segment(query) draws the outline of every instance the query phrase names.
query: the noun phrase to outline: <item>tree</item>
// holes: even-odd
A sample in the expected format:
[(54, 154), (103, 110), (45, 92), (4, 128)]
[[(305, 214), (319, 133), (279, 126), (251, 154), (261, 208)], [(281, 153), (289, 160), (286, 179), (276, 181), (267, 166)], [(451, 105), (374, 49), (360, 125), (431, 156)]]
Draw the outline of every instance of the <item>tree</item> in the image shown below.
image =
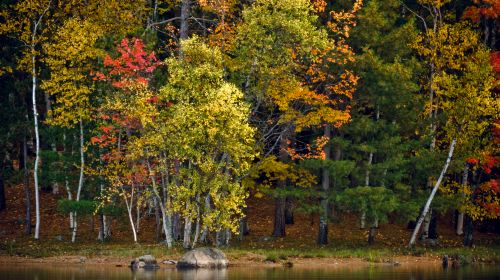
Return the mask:
[[(221, 53), (216, 47), (211, 49), (196, 37), (182, 42), (183, 56), (179, 59), (171, 58), (166, 61), (170, 71), (168, 84), (160, 90), (159, 101), (169, 105), (160, 110), (159, 124), (163, 125), (152, 131), (161, 131), (163, 139), (161, 146), (170, 161), (177, 160), (181, 164), (172, 176), (176, 187), (170, 188), (171, 196), (178, 199), (172, 200), (171, 207), (185, 217), (184, 247), (195, 246), (201, 228), (206, 226), (208, 230), (216, 230), (229, 229), (236, 232), (242, 206), (247, 195), (240, 182), (243, 174), (247, 171), (254, 156), (253, 141), (254, 130), (248, 123), (249, 106), (244, 102), (242, 93), (232, 84), (224, 81)], [(190, 232), (189, 227), (192, 222), (196, 223), (195, 235), (192, 244), (189, 240)], [(207, 198), (208, 203), (203, 203), (202, 198)]]
[[(348, 41), (357, 54), (353, 69), (359, 76), (358, 86), (351, 103), (351, 121), (337, 131), (338, 137), (342, 139), (335, 148), (340, 158), (352, 161), (355, 165), (350, 176), (350, 184), (343, 187), (385, 187), (398, 195), (397, 188), (414, 184), (411, 179), (414, 167), (409, 163), (416, 160), (412, 149), (418, 149), (420, 144), (415, 139), (415, 132), (418, 128), (417, 123), (418, 107), (421, 106), (417, 93), (419, 89), (417, 82), (420, 65), (414, 57), (414, 53), (408, 46), (417, 36), (416, 25), (411, 15), (401, 15), (401, 1), (379, 1), (374, 0), (366, 2), (357, 19), (358, 23), (353, 29)], [(361, 228), (376, 226), (379, 221), (371, 221), (375, 224), (367, 224), (366, 213), (360, 212), (360, 220), (359, 224)], [(376, 192), (366, 192), (370, 194), (376, 195)], [(347, 143), (341, 147), (340, 143)]]
[[(234, 52), (236, 57), (232, 64), (234, 79), (243, 85), (246, 99), (252, 103), (251, 123), (258, 127), (257, 143), (263, 150), (262, 160), (273, 154), (278, 155), (281, 162), (289, 162), (288, 145), (294, 134), (305, 128), (326, 122), (339, 125), (347, 121), (349, 114), (342, 109), (329, 106), (334, 102), (329, 99), (334, 87), (341, 90), (343, 86), (350, 89), (356, 77), (348, 72), (344, 74), (343, 79), (329, 80), (326, 87), (331, 86), (332, 90), (324, 93), (315, 91), (304, 77), (309, 75), (317, 77), (315, 72), (319, 67), (328, 63), (327, 54), (339, 55), (338, 50), (328, 38), (326, 29), (316, 27), (317, 17), (308, 1), (298, 0), (294, 1), (262, 0), (243, 10), (243, 23), (237, 28)], [(285, 236), (285, 197), (275, 196), (275, 215), (273, 236)], [(283, 189), (287, 183), (286, 179), (277, 181), (277, 189)], [(300, 74), (309, 68), (311, 72), (305, 75)], [(317, 67), (308, 67), (317, 63)]]
[[(87, 78), (93, 67), (92, 63), (94, 59), (100, 55), (100, 51), (95, 48), (96, 41), (102, 36), (102, 30), (98, 28), (91, 22), (72, 18), (67, 20), (54, 37), (52, 43), (44, 46), (47, 54), (45, 61), (51, 72), (50, 79), (44, 80), (41, 87), (55, 97), (55, 107), (50, 111), (50, 115), (47, 122), (52, 125), (66, 127), (72, 127), (76, 124), (79, 124), (80, 137), (80, 172), (78, 186), (75, 201), (79, 202), (84, 182), (84, 169), (85, 165), (84, 146), (84, 122), (89, 120), (92, 113), (90, 102), (90, 96), (93, 92), (93, 88), (92, 81)], [(72, 242), (75, 242), (77, 230), (76, 212), (72, 215)], [(66, 186), (69, 194), (72, 191)]]
[[(121, 197), (125, 202), (134, 239), (137, 243), (137, 232), (132, 215), (133, 204), (139, 202), (137, 190), (148, 184), (148, 170), (145, 164), (135, 158), (133, 146), (134, 140), (140, 133), (143, 126), (151, 122), (155, 111), (155, 105), (150, 101), (154, 96), (148, 87), (154, 70), (160, 65), (154, 53), (147, 53), (143, 42), (136, 38), (130, 41), (125, 37), (117, 47), (119, 55), (116, 59), (106, 56), (103, 64), (109, 69), (106, 73), (98, 72), (94, 75), (96, 79), (106, 81), (111, 84), (112, 89), (108, 91), (99, 110), (100, 124), (97, 135), (91, 138), (91, 143), (98, 146), (100, 153), (96, 169), (94, 173), (105, 178), (113, 186), (102, 193), (102, 208), (106, 203), (110, 203), (115, 195)], [(170, 233), (165, 229), (165, 235)]]
[(368, 238), (368, 244), (371, 245), (374, 243), (376, 234), (376, 229), (379, 223), (385, 223), (388, 219), (388, 215), (397, 209), (397, 201), (396, 197), (392, 191), (384, 187), (375, 187), (365, 186), (363, 187), (349, 188), (337, 197), (337, 202), (364, 215), (366, 220), (370, 226)]
[(436, 94), (433, 103), (433, 115), (440, 113), (443, 117), (443, 123), (436, 123), (442, 130), (441, 138), (444, 145), (448, 144), (449, 148), (447, 160), (438, 179), (435, 184), (413, 233), (409, 245), (413, 246), (421, 224), (428, 211), (433, 198), (447, 170), (455, 149), (459, 155), (471, 155), (478, 151), (478, 147), (484, 146), (485, 139), (481, 137), (488, 128), (491, 123), (499, 117), (498, 100), (494, 98), (492, 94), (496, 81), (494, 73), (490, 64), (490, 55), (486, 48), (482, 45), (477, 34), (463, 23), (445, 24), (435, 31), (430, 30), (418, 37), (414, 47), (422, 57), (437, 70), (433, 76), (430, 86)]
[(37, 1), (26, 0), (15, 4), (10, 8), (13, 10), (3, 10), (2, 15), (6, 22), (0, 28), (0, 34), (12, 34), (15, 38), (23, 43), (26, 48), (19, 63), (19, 67), (30, 72), (32, 83), (32, 106), (35, 135), (35, 147), (36, 155), (33, 174), (34, 178), (36, 220), (34, 237), (37, 241), (40, 237), (40, 201), (39, 196), (38, 173), (40, 154), (39, 119), (37, 104), (37, 96), (36, 92), (38, 85), (38, 77), (37, 62), (39, 58), (39, 48), (42, 42), (47, 39), (47, 32), (45, 27), (49, 25), (47, 20), (52, 4), (52, 0), (46, 1), (43, 0)]

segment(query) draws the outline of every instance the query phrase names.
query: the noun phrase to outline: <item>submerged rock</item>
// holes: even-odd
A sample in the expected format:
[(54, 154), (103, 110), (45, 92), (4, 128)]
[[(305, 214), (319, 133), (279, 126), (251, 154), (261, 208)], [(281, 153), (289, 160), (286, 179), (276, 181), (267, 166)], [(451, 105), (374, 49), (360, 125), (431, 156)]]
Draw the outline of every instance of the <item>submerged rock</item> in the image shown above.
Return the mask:
[(184, 255), (177, 263), (177, 268), (226, 268), (228, 265), (228, 261), (224, 253), (218, 249), (212, 248), (198, 248), (185, 253)]
[(147, 269), (155, 269), (159, 268), (159, 265), (157, 263), (155, 258), (151, 255), (144, 255), (131, 261), (131, 263), (129, 267), (132, 269), (140, 269), (138, 268)]

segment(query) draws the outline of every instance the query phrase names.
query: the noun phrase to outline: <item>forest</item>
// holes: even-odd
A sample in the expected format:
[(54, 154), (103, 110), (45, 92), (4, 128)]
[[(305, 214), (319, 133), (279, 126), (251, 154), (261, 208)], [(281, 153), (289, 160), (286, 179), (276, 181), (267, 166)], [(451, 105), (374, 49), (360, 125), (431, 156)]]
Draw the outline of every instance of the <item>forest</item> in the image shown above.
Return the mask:
[[(314, 227), (316, 247), (327, 246), (335, 236), (332, 232), (347, 215), (355, 227), (363, 229), (365, 244), (376, 244), (380, 226), (398, 224), (408, 230), (400, 247), (438, 240), (440, 227), (451, 227), (464, 246), (473, 246), (478, 227), (489, 227), (495, 241), (499, 235), (500, 199), (499, 171), (500, 155), (500, 49), (500, 1), (494, 0), (111, 0), (5, 0), (0, 3), (0, 248), (13, 236), (28, 241), (44, 242), (56, 236), (47, 224), (57, 216), (64, 216), (65, 242), (95, 242), (159, 243), (167, 249), (205, 246), (230, 246), (244, 240), (259, 225), (248, 217), (251, 205), (265, 205), (273, 222), (262, 229), (272, 240), (286, 238), (290, 225), (299, 223), (304, 232)], [(83, 232), (88, 233), (90, 217), (97, 233), (85, 239)], [(141, 232), (154, 231), (151, 238), (142, 238)], [(126, 228), (120, 237), (113, 234)]]

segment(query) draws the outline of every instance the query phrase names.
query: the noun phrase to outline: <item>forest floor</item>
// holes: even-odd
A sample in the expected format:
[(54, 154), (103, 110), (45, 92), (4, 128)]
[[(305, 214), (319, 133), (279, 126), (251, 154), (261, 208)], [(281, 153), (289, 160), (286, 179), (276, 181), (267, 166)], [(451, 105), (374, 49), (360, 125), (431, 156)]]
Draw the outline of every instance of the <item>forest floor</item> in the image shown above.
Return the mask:
[[(271, 238), (274, 206), (271, 200), (253, 198), (248, 201), (248, 220), (250, 232), (241, 242), (233, 238), (229, 247), (223, 249), (232, 265), (261, 265), (266, 266), (289, 265), (308, 267), (315, 266), (332, 266), (337, 267), (368, 264), (391, 265), (440, 265), (443, 255), (455, 256), (462, 263), (500, 263), (500, 234), (474, 231), (474, 248), (462, 248), (462, 238), (454, 233), (451, 215), (443, 215), (439, 220), (439, 243), (434, 245), (420, 243), (415, 249), (406, 248), (411, 232), (405, 225), (394, 223), (382, 224), (377, 231), (375, 245), (367, 246), (367, 230), (359, 228), (357, 219), (353, 215), (345, 214), (329, 225), (329, 245), (321, 247), (315, 244), (318, 228), (318, 217), (295, 213), (295, 223), (287, 226), (285, 238)], [(25, 211), (23, 186), (6, 187), (7, 209), (0, 213), (0, 263), (27, 262), (72, 263), (127, 265), (132, 258), (146, 254), (152, 254), (159, 260), (177, 260), (185, 252), (180, 246), (169, 250), (160, 243), (156, 243), (154, 215), (142, 217), (139, 225), (138, 244), (133, 243), (128, 217), (114, 218), (112, 225), (112, 240), (101, 244), (96, 239), (98, 232), (98, 219), (92, 216), (79, 217), (77, 243), (71, 244), (68, 217), (57, 212), (57, 200), (64, 197), (64, 193), (57, 195), (41, 191), (41, 220), (40, 241), (36, 241), (30, 236), (24, 235), (24, 225)]]

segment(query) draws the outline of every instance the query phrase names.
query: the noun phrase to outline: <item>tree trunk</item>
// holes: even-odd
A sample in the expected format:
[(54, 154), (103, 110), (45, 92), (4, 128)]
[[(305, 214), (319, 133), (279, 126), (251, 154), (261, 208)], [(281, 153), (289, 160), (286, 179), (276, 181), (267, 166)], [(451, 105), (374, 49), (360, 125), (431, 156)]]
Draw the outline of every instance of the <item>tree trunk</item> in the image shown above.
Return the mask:
[(199, 205), (200, 201), (200, 198), (198, 194), (196, 201), (197, 205), (197, 215), (195, 228), (195, 232), (191, 248), (195, 248), (196, 244), (197, 244), (201, 229), (200, 228), (200, 218), (201, 214)]
[[(99, 227), (98, 240), (102, 242), (103, 242), (106, 240), (105, 235), (105, 216), (102, 212), (100, 213), (99, 214)], [(104, 189), (104, 185), (101, 183), (100, 185), (99, 192), (101, 196), (102, 196)], [(99, 152), (99, 156), (100, 158), (100, 154)]]
[[(461, 235), (465, 232), (463, 232), (464, 218), (464, 213), (460, 212), (458, 214), (456, 228), (456, 233), (457, 235)], [(466, 162), (464, 169), (462, 179), (462, 186), (465, 187), (468, 183), (468, 165)], [(464, 197), (465, 195), (463, 192), (462, 196)]]
[[(73, 200), (71, 191), (69, 187), (69, 182), (67, 178), (66, 177), (65, 183), (65, 187), (67, 192), (68, 200), (71, 201)], [(69, 215), (69, 222), (70, 226), (69, 227), (71, 232), (73, 232), (74, 226), (74, 212), (70, 212)]]
[(366, 213), (364, 210), (361, 214), (360, 219), (360, 229), (365, 229), (366, 227)]
[[(273, 237), (283, 237), (286, 235), (285, 228), (286, 223), (285, 222), (285, 218), (286, 198), (279, 195), (275, 200), (275, 209), (274, 222)], [(288, 141), (287, 132), (283, 132), (282, 137), (280, 141), (280, 148), (279, 155), (280, 161), (285, 162), (287, 158), (287, 153)], [(277, 183), (277, 188), (281, 190), (285, 189), (286, 185), (286, 180), (279, 180)]]
[[(76, 198), (76, 202), (79, 202), (84, 181), (84, 169), (85, 165), (84, 152), (84, 144), (83, 123), (81, 117), (79, 121), (80, 141), (80, 169), (79, 180)], [(74, 213), (73, 222), (73, 227), (72, 240), (73, 244), (76, 240), (77, 228), (77, 213)]]
[(281, 197), (277, 197), (275, 200), (275, 206), (274, 225), (273, 236), (276, 237), (284, 237), (286, 233), (285, 232), (285, 198)]
[(99, 216), (99, 227), (98, 240), (102, 242), (106, 241), (105, 240), (104, 235), (104, 216), (101, 212), (98, 216)]
[(285, 223), (286, 225), (290, 225), (294, 224), (293, 204), (293, 198), (289, 196), (288, 195), (285, 199)]
[(410, 247), (414, 245), (416, 240), (416, 237), (419, 231), (422, 224), (423, 220), (427, 214), (430, 208), (431, 203), (440, 185), (443, 178), (447, 171), (449, 165), (452, 158), (454, 149), (456, 144), (456, 139), (453, 139), (449, 149), (449, 153), (447, 159), (439, 177), (428, 199), (421, 215), (416, 225), (411, 237), (409, 244)]
[[(172, 239), (170, 223), (170, 218), (167, 214), (164, 203), (162, 200), (157, 188), (155, 176), (151, 175), (150, 175), (153, 191), (155, 196), (155, 200), (157, 200), (157, 205), (159, 205), (162, 214), (163, 224), (163, 228), (165, 235), (165, 239), (167, 243), (167, 247), (170, 249), (172, 246)], [(166, 181), (162, 180), (162, 192), (165, 199), (167, 199), (167, 193), (166, 189), (165, 182)], [(147, 167), (150, 174), (153, 174), (149, 160), (146, 160)], [(167, 175), (168, 177), (168, 172)]]
[(103, 219), (104, 235), (104, 240), (108, 240), (110, 239), (112, 235), (111, 228), (112, 219), (111, 216), (109, 216), (103, 215)]
[(6, 209), (5, 189), (4, 185), (3, 172), (3, 165), (4, 164), (0, 163), (0, 211)]
[(190, 12), (191, 0), (182, 0), (181, 5), (180, 34), (180, 40), (183, 40), (188, 39), (189, 26), (189, 22), (188, 21), (190, 16)]
[[(205, 197), (205, 209), (206, 213), (209, 213), (211, 210), (211, 200), (209, 192)], [(200, 242), (206, 243), (209, 232), (207, 225), (206, 227), (205, 225), (200, 239)], [(244, 214), (246, 214), (246, 208), (244, 208)], [(240, 222), (240, 232), (241, 230), (241, 220)], [(244, 218), (245, 218), (246, 221), (246, 215)]]
[(436, 211), (430, 211), (430, 216), (431, 216), (429, 224), (428, 237), (430, 239), (438, 239), (437, 224), (437, 215)]
[[(136, 203), (136, 208), (135, 206), (136, 212), (136, 230), (138, 234), (140, 231), (140, 203)], [(140, 195), (138, 192), (138, 197), (140, 197)]]
[(428, 239), (429, 233), (430, 224), (431, 220), (432, 212), (432, 208), (430, 208), (427, 214), (424, 219), (423, 224), (423, 230), (420, 236), (420, 239), (423, 240)]
[(177, 241), (181, 240), (181, 235), (182, 237), (181, 230), (182, 226), (181, 223), (180, 214), (178, 213), (174, 213), (172, 219), (172, 228), (174, 239), (175, 240)]
[(465, 219), (464, 236), (464, 246), (471, 247), (472, 247), (473, 243), (473, 220), (469, 215), (465, 215)]
[[(40, 237), (40, 204), (39, 191), (38, 176), (38, 172), (40, 157), (40, 140), (38, 126), (38, 115), (36, 99), (36, 89), (37, 81), (35, 51), (35, 47), (36, 46), (32, 45), (32, 98), (34, 121), (35, 135), (35, 139), (36, 143), (35, 148), (36, 154), (34, 166), (34, 174), (35, 202), (36, 223), (35, 224), (35, 235), (34, 237), (37, 241)], [(37, 25), (35, 25), (33, 39), (34, 43), (34, 37), (36, 33), (36, 29)]]
[(370, 184), (370, 177), (371, 167), (373, 159), (374, 152), (370, 152), (367, 163), (367, 167), (365, 173), (365, 186), (369, 186)]
[[(52, 194), (56, 195), (59, 194), (59, 183), (57, 181), (53, 181), (55, 182), (52, 182)], [(51, 145), (52, 151), (55, 153), (53, 154), (57, 153), (57, 148), (56, 143), (52, 143)]]
[[(321, 211), (320, 216), (318, 236), (317, 243), (320, 245), (324, 245), (328, 244), (328, 209), (329, 211), (328, 195), (330, 187), (330, 176), (329, 171), (327, 167), (323, 167), (322, 172), (322, 187), (323, 195), (320, 202), (321, 206)], [(323, 148), (325, 155), (325, 161), (330, 160), (330, 148), (328, 144)], [(331, 129), (330, 125), (326, 125), (324, 129), (324, 136), (329, 138), (330, 140), (331, 136)]]
[(228, 246), (231, 237), (231, 233), (230, 230), (226, 229), (222, 229), (222, 230), (217, 231), (216, 236), (216, 247), (224, 246)]
[(155, 209), (155, 221), (156, 225), (155, 232), (155, 239), (157, 243), (159, 243), (162, 229), (162, 220), (160, 214), (159, 202), (160, 203), (161, 203), (158, 198), (154, 199)]
[(240, 219), (239, 226), (239, 235), (238, 237), (239, 241), (243, 241), (244, 240), (244, 236), (249, 234), (248, 220), (247, 215), (247, 211), (248, 213), (247, 207), (244, 207), (242, 211), (244, 216)]
[(31, 201), (29, 185), (29, 172), (27, 166), (28, 157), (27, 152), (27, 146), (26, 131), (24, 131), (23, 136), (23, 164), (24, 178), (25, 200), (26, 209), (25, 230), (25, 234), (27, 235), (31, 235)]
[(191, 242), (190, 241), (191, 239), (192, 223), (189, 217), (187, 217), (185, 218), (184, 227), (184, 233), (183, 244), (183, 248), (188, 249), (190, 249)]
[(126, 197), (125, 200), (125, 201), (129, 219), (130, 225), (131, 223), (131, 228), (132, 230), (134, 243), (137, 243), (137, 234), (134, 223), (132, 212), (133, 202), (135, 186), (133, 185), (131, 186), (132, 190), (131, 193), (130, 202), (130, 204)]
[(371, 226), (369, 231), (368, 238), (368, 244), (370, 245), (374, 244), (375, 240), (376, 232), (376, 228), (375, 226)]

